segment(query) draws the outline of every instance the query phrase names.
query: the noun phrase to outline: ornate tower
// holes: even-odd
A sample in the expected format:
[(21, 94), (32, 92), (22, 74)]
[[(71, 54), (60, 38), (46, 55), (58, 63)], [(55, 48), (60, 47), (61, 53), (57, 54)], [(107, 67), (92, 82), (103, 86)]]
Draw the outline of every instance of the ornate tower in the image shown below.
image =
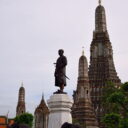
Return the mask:
[(74, 91), (73, 99), (74, 97), (74, 104), (72, 109), (72, 113), (73, 119), (77, 121), (84, 126), (88, 127), (86, 128), (94, 127), (92, 128), (97, 128), (98, 124), (96, 120), (95, 114), (92, 106), (90, 95), (90, 90), (88, 74), (88, 66), (86, 57), (84, 55), (84, 51), (83, 53), (79, 60), (79, 68), (78, 73), (79, 71), (78, 76), (79, 74), (78, 78), (77, 89), (78, 90)]
[(48, 120), (49, 110), (44, 100), (44, 96), (43, 95), (40, 103), (38, 107), (36, 108), (35, 113), (35, 128), (48, 128)]
[(22, 83), (20, 88), (19, 91), (19, 95), (18, 102), (16, 110), (16, 115), (20, 115), (26, 112), (25, 103), (25, 88), (23, 87), (23, 83)]
[(121, 82), (116, 72), (113, 60), (113, 52), (107, 29), (106, 18), (105, 9), (101, 4), (101, 0), (99, 0), (99, 4), (95, 12), (95, 29), (93, 33), (93, 39), (91, 45), (90, 51), (91, 53), (90, 60), (89, 73), (89, 77), (91, 89), (91, 97), (94, 108), (99, 122), (102, 115), (104, 115), (105, 111), (101, 104), (101, 100), (103, 93), (103, 89), (106, 85), (107, 87), (107, 82), (112, 82), (116, 85), (114, 86), (118, 86), (122, 83)]

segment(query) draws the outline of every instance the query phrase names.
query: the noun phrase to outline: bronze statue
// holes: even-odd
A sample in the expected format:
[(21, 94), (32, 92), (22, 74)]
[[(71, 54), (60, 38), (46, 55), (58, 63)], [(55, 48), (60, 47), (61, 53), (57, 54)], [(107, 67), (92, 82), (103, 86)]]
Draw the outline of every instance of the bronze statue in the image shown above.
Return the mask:
[(64, 51), (65, 50), (60, 49), (58, 52), (59, 56), (60, 56), (57, 60), (55, 64), (56, 64), (55, 75), (54, 73), (55, 79), (55, 86), (60, 87), (60, 91), (59, 89), (56, 93), (63, 93), (63, 90), (66, 85), (66, 78), (69, 78), (66, 76), (66, 72), (67, 58), (63, 55)]

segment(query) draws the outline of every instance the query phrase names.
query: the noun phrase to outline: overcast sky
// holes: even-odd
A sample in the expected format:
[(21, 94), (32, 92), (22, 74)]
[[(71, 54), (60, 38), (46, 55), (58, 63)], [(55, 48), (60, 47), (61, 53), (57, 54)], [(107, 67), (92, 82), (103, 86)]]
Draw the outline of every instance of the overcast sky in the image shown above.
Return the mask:
[[(22, 80), (24, 82), (24, 86), (26, 90), (26, 107), (28, 112), (33, 112), (36, 107), (40, 102), (43, 91), (46, 99), (47, 100), (53, 92), (58, 89), (54, 86), (54, 66), (53, 64), (56, 60), (58, 56), (57, 52), (59, 48), (63, 48), (67, 57), (68, 61), (67, 71), (67, 75), (70, 79), (70, 81), (67, 81), (67, 86), (65, 89), (68, 93), (71, 96), (74, 89), (76, 89), (77, 80), (78, 72), (78, 61), (82, 51), (82, 47), (85, 46), (85, 53), (87, 57), (89, 63), (90, 50), (90, 46), (95, 23), (95, 9), (98, 4), (98, 0), (0, 0), (0, 115), (6, 115), (9, 110), (9, 117), (14, 117), (18, 98), (18, 91), (21, 85)], [(114, 53), (114, 61), (117, 72), (122, 82), (128, 81), (128, 49), (128, 0), (103, 0), (102, 4), (103, 4), (106, 10), (107, 22), (108, 30), (112, 44)]]

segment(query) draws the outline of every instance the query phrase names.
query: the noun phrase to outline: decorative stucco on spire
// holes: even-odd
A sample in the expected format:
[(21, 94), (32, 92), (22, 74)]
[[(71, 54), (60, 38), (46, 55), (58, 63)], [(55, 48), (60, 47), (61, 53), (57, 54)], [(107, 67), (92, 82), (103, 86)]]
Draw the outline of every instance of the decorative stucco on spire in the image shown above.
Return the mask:
[(88, 67), (87, 60), (85, 56), (82, 51), (82, 55), (79, 60), (79, 70), (77, 86), (76, 92), (75, 90), (73, 95), (74, 101), (74, 103), (72, 109), (72, 115), (73, 119), (78, 121), (78, 122), (84, 126), (86, 126), (88, 128), (99, 128), (96, 126), (98, 126), (94, 111), (92, 106), (90, 94), (90, 88), (88, 74)]
[(99, 4), (97, 8), (96, 7), (95, 18), (95, 31), (98, 32), (106, 32), (107, 30), (106, 18), (105, 9), (101, 4), (101, 0), (99, 0)]
[(107, 81), (114, 83), (115, 86), (119, 87), (121, 83), (116, 71), (113, 59), (113, 51), (112, 47), (107, 30), (106, 18), (105, 9), (101, 4), (101, 0), (99, 0), (99, 4), (96, 8), (95, 15), (95, 29), (93, 33), (93, 37), (90, 49), (90, 55), (91, 53), (90, 59), (90, 63), (88, 75), (89, 75), (89, 79), (91, 90), (91, 98), (94, 108), (99, 124), (100, 127), (103, 127), (102, 120), (101, 122), (103, 116), (104, 116), (107, 109), (106, 106), (104, 106), (102, 102), (102, 98), (104, 95), (104, 90), (103, 88), (108, 86)]
[(82, 55), (79, 60), (79, 71), (78, 69), (79, 74), (79, 78), (83, 78), (82, 79), (85, 77), (88, 77), (88, 66), (86, 57), (84, 55), (84, 49), (82, 52)]
[(18, 102), (16, 111), (16, 115), (20, 115), (24, 113), (25, 113), (26, 110), (25, 105), (25, 88), (23, 87), (23, 83), (22, 81), (21, 86), (19, 90)]

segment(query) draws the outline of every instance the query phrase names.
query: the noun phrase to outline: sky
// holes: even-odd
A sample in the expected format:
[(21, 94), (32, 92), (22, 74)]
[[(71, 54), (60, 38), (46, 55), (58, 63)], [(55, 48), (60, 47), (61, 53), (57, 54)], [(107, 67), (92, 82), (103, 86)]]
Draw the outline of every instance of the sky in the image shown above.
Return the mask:
[[(71, 79), (67, 81), (67, 86), (64, 90), (72, 97), (72, 91), (76, 89), (78, 73), (78, 60), (82, 53), (82, 46), (85, 50), (85, 54), (87, 58), (89, 64), (90, 50), (90, 43), (91, 45), (93, 31), (95, 27), (95, 9), (98, 4), (98, 0), (0, 0), (0, 115), (7, 115), (9, 110), (9, 117), (11, 118), (15, 117), (16, 111), (16, 107), (18, 99), (18, 92), (21, 85), (22, 80), (25, 88), (25, 96), (26, 108), (27, 112), (33, 113), (35, 109), (39, 104), (42, 97), (42, 93), (44, 93), (45, 100), (49, 99), (49, 98), (58, 88), (54, 86), (54, 72), (55, 68), (53, 64), (58, 57), (58, 49), (64, 49), (65, 53), (64, 53), (68, 60), (67, 71), (67, 76)], [(128, 34), (128, 0), (102, 0), (102, 5), (105, 7), (107, 19), (107, 27), (110, 37), (112, 44), (114, 55), (114, 61), (117, 73), (120, 78), (122, 82), (126, 82), (128, 74), (127, 68), (128, 64)]]

